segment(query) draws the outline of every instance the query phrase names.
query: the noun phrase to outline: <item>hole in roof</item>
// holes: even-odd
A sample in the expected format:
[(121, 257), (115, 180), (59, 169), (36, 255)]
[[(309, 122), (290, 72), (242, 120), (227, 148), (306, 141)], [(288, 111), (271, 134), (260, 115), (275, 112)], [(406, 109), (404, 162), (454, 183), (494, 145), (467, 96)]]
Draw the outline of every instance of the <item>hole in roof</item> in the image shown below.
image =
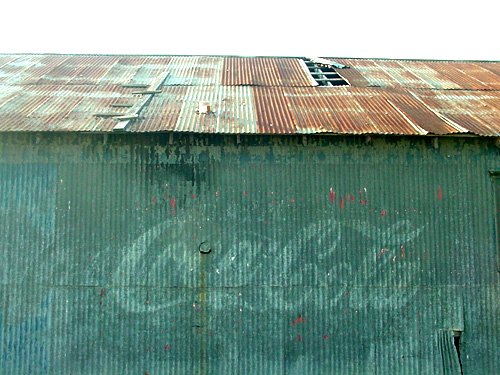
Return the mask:
[(334, 68), (333, 66), (326, 64), (322, 64), (315, 62), (310, 59), (304, 58), (304, 61), (307, 67), (312, 78), (317, 82), (319, 86), (349, 86), (348, 82), (341, 77)]

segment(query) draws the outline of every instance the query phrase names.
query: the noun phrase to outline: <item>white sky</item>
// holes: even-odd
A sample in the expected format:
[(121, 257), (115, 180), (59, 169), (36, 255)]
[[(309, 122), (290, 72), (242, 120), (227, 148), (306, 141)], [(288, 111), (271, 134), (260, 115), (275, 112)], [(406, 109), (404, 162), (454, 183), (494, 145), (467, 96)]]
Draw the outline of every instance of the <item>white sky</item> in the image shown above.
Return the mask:
[(345, 57), (500, 60), (500, 1), (490, 0), (463, 1), (441, 0), (399, 1), (391, 0), (369, 1), (296, 1), (248, 0), (243, 2), (235, 0), (184, 0), (175, 2), (146, 0), (133, 1), (123, 0), (86, 0), (82, 1), (42, 0), (35, 1), (5, 0), (1, 7), (0, 32), (0, 53), (91, 53), (114, 54), (202, 54), (227, 55), (322, 56)]

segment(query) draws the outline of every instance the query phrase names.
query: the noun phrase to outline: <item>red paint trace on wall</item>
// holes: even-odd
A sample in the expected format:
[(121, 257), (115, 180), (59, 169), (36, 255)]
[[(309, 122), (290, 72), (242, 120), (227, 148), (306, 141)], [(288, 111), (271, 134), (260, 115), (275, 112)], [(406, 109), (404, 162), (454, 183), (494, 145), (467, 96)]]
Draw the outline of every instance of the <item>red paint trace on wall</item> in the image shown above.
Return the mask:
[(405, 252), (405, 246), (403, 245), (401, 245), (401, 257), (404, 258), (406, 253)]
[(345, 207), (344, 198), (341, 198), (340, 201), (340, 208), (343, 209)]
[(330, 187), (329, 194), (329, 199), (331, 203), (334, 203), (335, 199), (335, 192), (333, 188), (334, 187)]
[(443, 187), (439, 186), (438, 185), (437, 198), (440, 202), (443, 198), (443, 193), (442, 188)]
[(169, 344), (166, 345), (162, 348), (166, 351), (168, 351), (172, 349), (172, 346)]
[(325, 334), (322, 336), (324, 340), (325, 340), (329, 339), (329, 335)]
[(300, 323), (305, 323), (305, 319), (300, 315), (298, 315), (298, 317), (290, 324), (293, 326), (294, 326)]
[(302, 337), (299, 333), (299, 335), (297, 335), (297, 341), (301, 342), (302, 341)]
[(172, 212), (172, 216), (176, 216), (176, 201), (175, 197), (172, 197), (170, 200), (170, 205)]
[(387, 215), (387, 211), (384, 209), (382, 209), (380, 213), (381, 216), (384, 217)]

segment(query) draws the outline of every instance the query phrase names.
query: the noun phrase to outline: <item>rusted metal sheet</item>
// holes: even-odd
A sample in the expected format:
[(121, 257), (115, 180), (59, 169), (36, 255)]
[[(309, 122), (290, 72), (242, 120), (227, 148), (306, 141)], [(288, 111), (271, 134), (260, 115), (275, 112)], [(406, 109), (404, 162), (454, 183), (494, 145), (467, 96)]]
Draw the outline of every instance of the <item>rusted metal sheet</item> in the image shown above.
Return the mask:
[(394, 83), (394, 78), (389, 75), (382, 69), (378, 66), (376, 60), (358, 59), (336, 59), (340, 62), (345, 65), (349, 66), (349, 68), (343, 69), (339, 69), (339, 74), (348, 74), (349, 69), (357, 71), (368, 81), (369, 86), (382, 87), (390, 86)]
[(149, 104), (141, 115), (141, 119), (130, 126), (130, 131), (139, 132), (174, 131), (177, 129), (177, 123), (182, 107), (185, 103), (188, 87), (184, 86), (166, 86), (162, 88), (162, 93), (154, 96)]
[[(183, 131), (200, 132), (215, 133), (257, 133), (256, 124), (254, 102), (251, 88), (247, 87), (236, 87), (214, 86), (212, 87), (192, 87), (188, 89), (175, 131)], [(211, 112), (207, 113), (198, 113), (198, 106), (201, 101), (209, 102), (211, 107)]]
[[(358, 71), (371, 85), (385, 87), (399, 87), (447, 90), (452, 89), (487, 90), (498, 90), (500, 86), (500, 75), (498, 67), (500, 63), (496, 62), (487, 63), (473, 62), (441, 61), (384, 60), (351, 59), (337, 59), (342, 63), (351, 67), (351, 71)], [(341, 69), (339, 73), (353, 74), (347, 69)], [(353, 81), (351, 84), (357, 85)]]
[[(349, 67), (343, 69), (336, 69), (337, 73), (350, 85), (356, 87), (368, 87), (371, 85), (368, 81), (358, 69), (353, 69)], [(335, 59), (340, 63), (347, 66), (347, 61), (344, 59)]]
[(130, 89), (126, 89), (116, 85), (108, 86), (80, 85), (34, 85), (32, 86), (24, 86), (22, 90), (11, 92), (9, 96), (0, 101), (0, 130), (6, 131), (10, 130), (31, 131), (110, 131), (113, 127), (114, 121), (108, 118), (104, 119), (94, 116), (100, 113), (117, 112), (125, 114), (127, 108), (112, 108), (111, 104), (126, 100), (133, 103), (139, 99), (132, 95)]
[(9, 374), (266, 374), (495, 374), (500, 366), (499, 303), (495, 192), (488, 170), (499, 165), (498, 149), (489, 138), (443, 138), (436, 149), (426, 137), (373, 137), (368, 144), (365, 137), (307, 137), (307, 144), (299, 137), (242, 137), (239, 145), (233, 137), (176, 134), (172, 143), (165, 134), (3, 134), (0, 138), (0, 256), (0, 371)]
[(197, 56), (186, 56), (178, 57), (172, 57), (167, 67), (170, 73), (163, 85), (194, 85), (198, 86), (205, 85), (220, 85), (222, 75), (223, 63), (223, 57)]
[(307, 73), (301, 64), (299, 59), (285, 58), (242, 57), (225, 57), (222, 80), (222, 85), (243, 85), (266, 86), (315, 86), (316, 84)]
[(484, 91), (478, 92), (454, 90), (450, 92), (446, 91), (414, 91), (414, 95), (419, 98), (437, 113), (438, 113), (474, 134), (487, 135), (499, 135), (500, 131), (498, 127), (500, 106), (500, 92), (494, 91)]
[(311, 77), (307, 68), (307, 67), (303, 61), (304, 60), (287, 58), (285, 59), (278, 59), (277, 61), (278, 69), (280, 77), (281, 86), (317, 86), (317, 82)]
[[(155, 96), (142, 115), (142, 119), (130, 127), (131, 131), (141, 132), (146, 131), (166, 131), (234, 134), (257, 133), (257, 126), (253, 95), (250, 87), (209, 86), (200, 87), (192, 86), (180, 86), (164, 87), (162, 93)], [(209, 113), (199, 113), (199, 102), (208, 102), (211, 109)]]
[(323, 132), (346, 134), (424, 134), (442, 134), (456, 133), (457, 129), (451, 127), (425, 106), (405, 92), (388, 92), (384, 90), (369, 88), (350, 88), (323, 88), (319, 90), (303, 88), (285, 88), (285, 96), (289, 102), (289, 106), (297, 121), (297, 131), (306, 133)]
[(325, 87), (320, 89), (300, 88), (286, 88), (285, 93), (290, 109), (297, 121), (296, 127), (298, 133), (351, 133), (356, 134), (369, 132), (373, 127), (363, 110), (345, 88), (332, 90)]
[(254, 87), (252, 90), (255, 102), (255, 108), (257, 119), (257, 133), (273, 134), (277, 133), (284, 134), (295, 134), (297, 124), (289, 105), (289, 101), (285, 96), (283, 88), (274, 88)]

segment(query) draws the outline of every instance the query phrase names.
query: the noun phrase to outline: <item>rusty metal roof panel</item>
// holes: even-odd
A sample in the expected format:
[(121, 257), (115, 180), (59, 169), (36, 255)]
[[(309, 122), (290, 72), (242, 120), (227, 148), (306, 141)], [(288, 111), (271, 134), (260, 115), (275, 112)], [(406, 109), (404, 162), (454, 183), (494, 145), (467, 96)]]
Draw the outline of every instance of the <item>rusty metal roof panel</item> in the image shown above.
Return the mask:
[(351, 70), (358, 71), (367, 81), (369, 86), (378, 86), (383, 87), (388, 86), (392, 86), (395, 82), (394, 78), (387, 74), (384, 70), (380, 68), (376, 61), (372, 60), (354, 59), (337, 59), (334, 61), (338, 61), (345, 65), (349, 66), (349, 68), (339, 69), (339, 74), (348, 74), (348, 71)]
[(170, 75), (165, 80), (164, 85), (168, 86), (175, 85), (219, 85), (221, 81), (223, 65), (223, 57), (197, 56), (179, 56), (177, 57), (172, 57), (167, 67)]
[[(351, 68), (339, 70), (339, 74), (357, 72), (363, 76), (372, 86), (391, 87), (399, 87), (450, 90), (459, 89), (482, 90), (498, 90), (500, 86), (500, 62), (489, 62), (433, 61), (387, 60), (345, 59), (335, 59)], [(349, 82), (357, 87), (357, 82)]]
[(385, 90), (370, 88), (325, 88), (318, 89), (296, 88), (285, 88), (285, 94), (297, 123), (297, 132), (304, 133), (321, 133), (326, 132), (344, 134), (404, 134), (408, 135), (427, 134), (446, 134), (457, 131), (442, 120), (424, 105), (405, 92), (395, 92), (389, 93)]
[[(500, 84), (499, 82), (500, 76), (489, 71), (476, 64), (475, 62), (459, 62), (453, 61), (449, 62), (437, 61), (425, 62), (425, 65), (437, 72), (461, 89), (480, 90), (493, 90), (500, 89)], [(494, 63), (490, 63), (490, 65), (495, 65)]]
[(141, 114), (141, 120), (130, 126), (130, 131), (137, 132), (173, 131), (175, 131), (182, 107), (186, 99), (188, 87), (186, 86), (163, 86), (161, 94), (156, 95), (152, 98), (150, 103)]
[(437, 113), (461, 127), (475, 134), (484, 135), (498, 135), (500, 132), (498, 126), (500, 119), (500, 92), (496, 91), (479, 91), (479, 92), (454, 90), (450, 92), (446, 91), (415, 91), (414, 95), (424, 102), (430, 108)]
[(325, 87), (317, 89), (297, 88), (290, 88), (285, 91), (292, 112), (297, 121), (297, 133), (351, 133), (355, 134), (373, 132), (373, 127), (371, 122), (357, 102), (346, 88), (340, 88), (331, 89)]
[[(409, 61), (405, 61), (400, 63), (403, 65), (414, 74), (426, 82), (430, 84), (432, 88), (437, 89), (445, 90), (450, 89), (459, 89), (463, 87), (452, 79), (450, 79), (446, 74), (446, 70), (448, 66), (438, 62)], [(407, 86), (411, 87), (410, 85)]]
[[(207, 133), (242, 134), (248, 133), (253, 134), (258, 133), (254, 101), (251, 87), (235, 86), (216, 86), (166, 86), (162, 88), (162, 93), (155, 95), (147, 107), (141, 115), (141, 120), (131, 125), (129, 130), (134, 132), (155, 131), (169, 131)], [(199, 113), (199, 102), (209, 102), (211, 111), (208, 113)]]
[(312, 78), (304, 61), (300, 59), (292, 59), (288, 58), (286, 59), (280, 59), (277, 63), (281, 82), (283, 86), (318, 86), (317, 82)]
[(315, 86), (317, 85), (311, 78), (300, 59), (292, 58), (275, 58), (253, 57), (225, 57), (222, 79), (222, 84), (230, 86), (235, 85), (274, 86)]
[[(337, 73), (345, 80), (347, 81), (349, 85), (356, 87), (369, 87), (370, 83), (358, 69), (354, 69), (349, 67), (344, 69), (337, 69)], [(348, 66), (348, 62), (344, 59), (336, 59), (335, 61), (344, 65)]]
[(411, 69), (408, 69), (398, 61), (376, 61), (376, 65), (378, 66), (387, 74), (394, 80), (391, 86), (408, 86), (418, 88), (427, 88), (425, 89), (433, 88), (432, 84), (428, 83), (428, 82), (417, 75), (413, 73)]
[(111, 131), (114, 125), (114, 121), (108, 118), (104, 119), (94, 115), (101, 113), (118, 112), (124, 112), (123, 108), (112, 108), (111, 104), (117, 101), (128, 99), (132, 102), (138, 99), (119, 86), (69, 85), (62, 87), (58, 85), (32, 85), (24, 86), (22, 90), (12, 91), (5, 97), (0, 99), (0, 130), (49, 131)]
[[(49, 64), (45, 63), (43, 56), (22, 55), (24, 56), (19, 56), (15, 59), (3, 65), (0, 69), (0, 83), (12, 85), (19, 84), (24, 84), (28, 79), (28, 83), (38, 80), (42, 74), (45, 74), (51, 71), (54, 67), (49, 59)], [(32, 77), (37, 74), (38, 73), (36, 80)], [(56, 60), (60, 62), (61, 58)]]
[[(500, 64), (488, 63), (475, 63), (465, 64), (467, 63), (454, 62), (452, 65), (461, 71), (465, 74), (469, 75), (472, 79), (476, 80), (487, 87), (489, 89), (496, 90), (500, 89)], [(476, 88), (475, 86), (470, 88)]]
[[(251, 87), (239, 87), (217, 86), (197, 87), (193, 86), (188, 88), (175, 130), (180, 131), (211, 133), (249, 133), (253, 134), (257, 133), (255, 107)], [(210, 102), (211, 112), (207, 113), (198, 113), (199, 102)]]
[(397, 92), (386, 92), (387, 100), (391, 106), (405, 118), (415, 129), (417, 134), (433, 134), (440, 135), (458, 133), (461, 131), (447, 123), (428, 107), (423, 103), (405, 92), (395, 93)]
[(296, 121), (290, 108), (289, 101), (285, 96), (286, 95), (283, 88), (274, 88), (254, 87), (253, 92), (255, 103), (255, 107), (257, 119), (257, 133), (274, 134), (278, 133), (285, 134), (294, 134), (296, 131)]

